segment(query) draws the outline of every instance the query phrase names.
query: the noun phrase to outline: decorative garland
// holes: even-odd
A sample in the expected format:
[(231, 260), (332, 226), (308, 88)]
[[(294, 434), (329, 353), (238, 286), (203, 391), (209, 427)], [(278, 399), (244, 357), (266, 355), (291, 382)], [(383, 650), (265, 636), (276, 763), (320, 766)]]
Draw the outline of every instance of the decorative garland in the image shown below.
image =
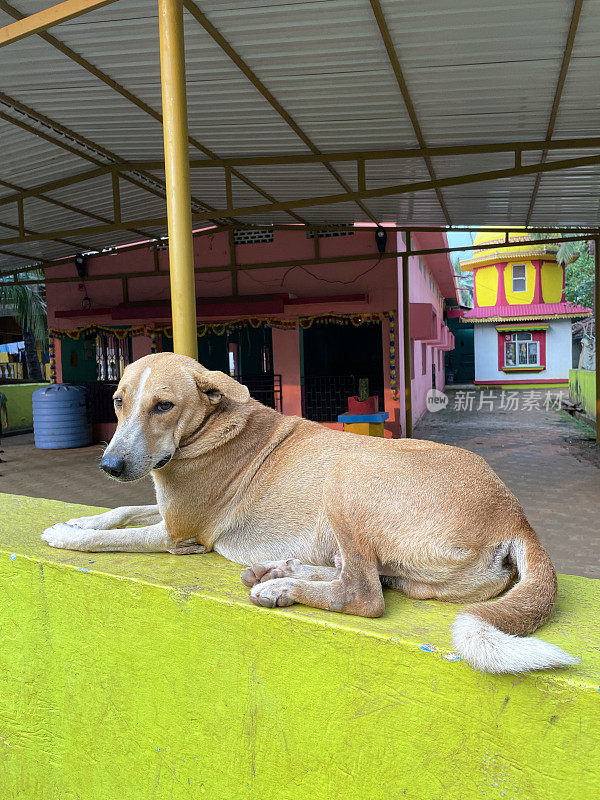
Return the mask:
[(299, 325), (304, 329), (310, 328), (314, 323), (321, 324), (352, 324), (355, 328), (365, 324), (374, 324), (381, 321), (384, 318), (389, 318), (393, 316), (393, 312), (382, 312), (380, 313), (356, 314), (338, 314), (330, 313), (321, 315), (303, 316), (298, 319)]
[(54, 338), (51, 332), (49, 339), (49, 352), (50, 374), (50, 383), (56, 383), (56, 366), (55, 343)]
[[(395, 331), (396, 329), (396, 316), (394, 311), (382, 311), (384, 312), (361, 314), (339, 314), (331, 313), (298, 317), (298, 320), (290, 319), (248, 317), (222, 322), (205, 322), (197, 324), (197, 335), (201, 338), (210, 334), (223, 335), (250, 324), (251, 328), (268, 327), (284, 330), (294, 330), (298, 326), (306, 331), (314, 324), (331, 324), (361, 326), (367, 324), (375, 324), (385, 319), (390, 321), (389, 353), (390, 385), (394, 401), (398, 398), (397, 385)], [(173, 334), (172, 326), (130, 326), (110, 327), (93, 324), (87, 326), (73, 329), (50, 329), (49, 333), (51, 338), (50, 349), (51, 381), (56, 382), (56, 366), (53, 338), (75, 340), (83, 337), (101, 334), (113, 335), (122, 340), (129, 336), (146, 336), (150, 338), (151, 353), (157, 352), (158, 338), (162, 333), (171, 338)]]
[[(60, 339), (67, 338), (75, 340), (84, 337), (101, 334), (114, 335), (121, 341), (128, 336), (147, 336), (156, 343), (159, 334), (164, 334), (172, 338), (172, 325), (164, 326), (118, 326), (112, 327), (94, 324), (74, 329), (50, 329), (50, 335)], [(197, 323), (197, 335), (201, 338), (211, 333), (221, 335), (249, 325), (253, 328), (268, 327), (283, 329), (293, 329), (297, 326), (294, 320), (289, 320), (269, 318), (248, 317), (222, 322)]]
[(398, 400), (396, 363), (396, 351), (395, 328), (395, 315), (392, 311), (389, 315), (389, 326), (390, 330), (389, 347), (389, 355), (390, 383), (393, 400)]

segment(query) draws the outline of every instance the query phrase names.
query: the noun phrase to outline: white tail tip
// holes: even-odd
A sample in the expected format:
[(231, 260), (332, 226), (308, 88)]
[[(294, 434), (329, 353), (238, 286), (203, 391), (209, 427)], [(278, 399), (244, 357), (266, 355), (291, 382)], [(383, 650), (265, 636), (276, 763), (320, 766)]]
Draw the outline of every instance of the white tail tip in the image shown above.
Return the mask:
[(534, 670), (571, 666), (578, 663), (579, 659), (571, 656), (556, 646), (533, 637), (518, 637), (504, 632), (471, 614), (465, 613), (458, 615), (452, 626), (452, 640), (454, 648), (469, 665), (478, 670), (491, 673), (518, 673)]

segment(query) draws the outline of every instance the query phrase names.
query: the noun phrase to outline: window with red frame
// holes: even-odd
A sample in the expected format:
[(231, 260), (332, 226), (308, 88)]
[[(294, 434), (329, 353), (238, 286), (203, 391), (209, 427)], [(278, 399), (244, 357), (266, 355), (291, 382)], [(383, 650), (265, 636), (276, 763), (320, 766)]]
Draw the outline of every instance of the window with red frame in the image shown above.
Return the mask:
[(504, 332), (499, 333), (499, 346), (498, 350), (499, 368), (503, 370), (540, 370), (545, 368), (546, 346), (545, 331), (529, 331)]

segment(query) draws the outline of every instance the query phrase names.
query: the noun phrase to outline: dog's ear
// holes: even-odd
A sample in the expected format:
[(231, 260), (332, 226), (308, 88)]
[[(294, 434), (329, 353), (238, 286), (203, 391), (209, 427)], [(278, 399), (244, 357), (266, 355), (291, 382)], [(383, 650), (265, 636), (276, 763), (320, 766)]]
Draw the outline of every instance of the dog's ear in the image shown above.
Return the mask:
[(219, 371), (206, 370), (205, 372), (196, 374), (195, 377), (199, 390), (205, 394), (209, 400), (211, 404), (215, 405), (219, 403), (223, 397), (238, 403), (245, 403), (250, 399), (250, 394), (248, 388), (224, 373)]

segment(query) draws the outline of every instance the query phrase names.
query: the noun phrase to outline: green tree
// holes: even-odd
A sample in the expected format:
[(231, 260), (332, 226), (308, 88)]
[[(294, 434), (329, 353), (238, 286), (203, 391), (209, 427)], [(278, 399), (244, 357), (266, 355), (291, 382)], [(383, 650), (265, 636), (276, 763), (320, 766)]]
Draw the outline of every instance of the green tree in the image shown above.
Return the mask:
[(460, 258), (457, 256), (453, 262), (454, 273), (457, 278), (457, 285), (460, 290), (461, 304), (466, 306), (473, 307), (473, 272), (471, 271), (465, 272), (461, 269)]
[(567, 300), (589, 308), (593, 308), (594, 288), (594, 259), (590, 251), (586, 242), (578, 243), (579, 249), (578, 255), (574, 261), (567, 262), (565, 266), (565, 295)]
[[(48, 339), (47, 320), (47, 310), (45, 298), (40, 294), (36, 285), (22, 285), (14, 283), (14, 279), (8, 277), (0, 278), (0, 304), (7, 306), (22, 328), (28, 376), (31, 381), (42, 381), (43, 377), (37, 351), (37, 343), (46, 348)], [(23, 276), (29, 278), (33, 277), (43, 279), (43, 274), (39, 272)]]

